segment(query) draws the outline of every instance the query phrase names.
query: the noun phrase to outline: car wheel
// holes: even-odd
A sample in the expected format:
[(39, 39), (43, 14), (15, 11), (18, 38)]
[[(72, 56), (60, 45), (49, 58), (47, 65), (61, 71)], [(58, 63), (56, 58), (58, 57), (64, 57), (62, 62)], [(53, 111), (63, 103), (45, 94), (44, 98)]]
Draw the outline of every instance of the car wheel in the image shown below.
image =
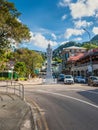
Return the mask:
[(90, 83), (88, 83), (88, 86), (90, 86)]

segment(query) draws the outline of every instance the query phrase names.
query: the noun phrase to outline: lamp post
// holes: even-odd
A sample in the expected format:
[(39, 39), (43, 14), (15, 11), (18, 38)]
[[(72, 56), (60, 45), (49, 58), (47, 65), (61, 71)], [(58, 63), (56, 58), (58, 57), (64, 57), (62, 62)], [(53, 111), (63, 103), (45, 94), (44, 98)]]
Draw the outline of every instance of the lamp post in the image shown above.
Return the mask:
[(92, 61), (91, 48), (91, 44), (90, 39), (91, 41), (91, 36), (89, 31), (87, 29), (83, 28), (84, 31), (87, 32), (89, 38), (90, 48), (89, 56), (90, 58), (90, 66), (88, 66), (88, 71), (92, 73), (90, 74), (93, 75), (93, 70)]

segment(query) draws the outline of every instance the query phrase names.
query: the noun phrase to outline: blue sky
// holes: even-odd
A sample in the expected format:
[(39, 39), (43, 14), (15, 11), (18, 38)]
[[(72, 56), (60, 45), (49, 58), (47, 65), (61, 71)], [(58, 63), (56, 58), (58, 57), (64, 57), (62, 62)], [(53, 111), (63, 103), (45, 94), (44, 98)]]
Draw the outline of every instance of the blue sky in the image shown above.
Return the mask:
[(21, 45), (30, 49), (42, 51), (41, 50), (45, 51), (47, 47), (48, 43), (50, 43), (53, 49), (58, 47), (60, 45), (69, 41), (82, 42), (87, 41), (89, 40), (88, 33), (82, 29), (85, 28), (89, 33), (91, 39), (94, 35), (98, 34), (98, 0), (9, 0), (9, 1), (14, 3), (18, 11), (21, 12), (21, 15), (18, 20), (28, 26), (31, 32), (31, 36), (32, 36), (29, 42), (28, 43), (24, 43)]

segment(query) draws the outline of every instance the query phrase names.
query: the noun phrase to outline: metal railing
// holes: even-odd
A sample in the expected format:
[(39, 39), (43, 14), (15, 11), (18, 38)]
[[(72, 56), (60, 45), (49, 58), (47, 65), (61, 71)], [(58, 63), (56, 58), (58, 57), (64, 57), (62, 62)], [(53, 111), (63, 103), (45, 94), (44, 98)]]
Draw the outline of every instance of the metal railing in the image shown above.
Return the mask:
[(24, 85), (16, 82), (14, 81), (0, 81), (0, 92), (9, 93), (14, 94), (18, 96), (23, 100), (24, 100)]

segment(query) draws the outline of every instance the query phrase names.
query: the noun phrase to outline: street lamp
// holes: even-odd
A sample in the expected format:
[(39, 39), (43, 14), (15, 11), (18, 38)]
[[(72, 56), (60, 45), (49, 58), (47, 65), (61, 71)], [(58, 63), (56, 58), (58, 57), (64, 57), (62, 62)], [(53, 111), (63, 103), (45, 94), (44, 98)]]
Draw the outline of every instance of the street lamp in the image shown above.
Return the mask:
[(91, 41), (91, 36), (89, 31), (87, 29), (83, 28), (84, 31), (87, 32), (89, 39), (90, 47), (90, 51), (89, 55), (90, 59), (90, 66), (88, 66), (88, 71), (91, 72), (91, 76), (93, 74), (93, 70), (92, 61), (91, 48), (91, 44), (90, 39)]

